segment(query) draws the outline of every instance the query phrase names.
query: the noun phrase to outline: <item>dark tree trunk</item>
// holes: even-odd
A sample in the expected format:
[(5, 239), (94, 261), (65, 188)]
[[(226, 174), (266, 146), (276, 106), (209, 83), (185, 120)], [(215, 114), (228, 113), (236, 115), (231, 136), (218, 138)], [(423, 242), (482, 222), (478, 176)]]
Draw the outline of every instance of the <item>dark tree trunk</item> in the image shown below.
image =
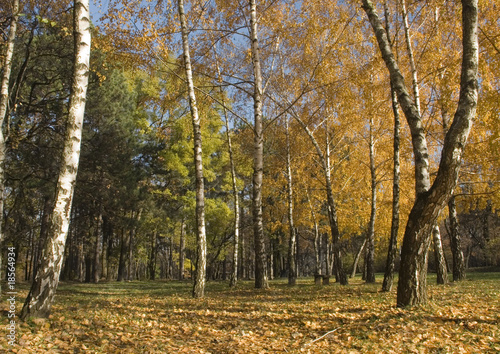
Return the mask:
[(30, 235), (30, 246), (28, 250), (30, 251), (29, 254), (30, 256), (28, 261), (27, 259), (26, 269), (26, 273), (25, 280), (28, 281), (32, 281), (32, 274), (34, 274), (33, 270), (35, 257), (36, 248), (35, 245), (35, 239), (33, 230), (31, 230)]
[(314, 209), (309, 195), (309, 191), (307, 189), (307, 197), (311, 213), (312, 220), (314, 225), (314, 242), (315, 264), (315, 271), (313, 275), (318, 276), (322, 274), (321, 259), (321, 239)]
[(101, 257), (102, 259), (102, 278), (108, 280), (110, 275), (110, 257), (113, 240), (112, 241), (113, 233), (113, 226), (107, 217), (103, 215), (103, 242), (102, 240), (103, 248)]
[(173, 268), (174, 264), (173, 263), (173, 237), (170, 237), (169, 240), (169, 256), (168, 265), (169, 263), (168, 272), (168, 277), (169, 279), (173, 279), (173, 273), (174, 275)]
[(183, 217), (181, 224), (180, 244), (179, 245), (179, 280), (183, 280), (184, 279), (185, 255), (185, 222)]
[(48, 233), (50, 225), (50, 218), (53, 207), (52, 202), (50, 198), (46, 196), (44, 199), (44, 203), (40, 225), (40, 232), (37, 245), (34, 249), (33, 275), (36, 274), (37, 269), (40, 259), (42, 252), (43, 246), (47, 238)]
[(92, 276), (92, 272), (93, 260), (91, 256), (87, 254), (85, 257), (85, 283), (90, 283)]
[(127, 260), (128, 261), (127, 266), (126, 278), (130, 281), (134, 280), (133, 267), (134, 252), (135, 232), (135, 225), (130, 226), (129, 234), (127, 245), (128, 247), (126, 251), (128, 253)]
[(158, 233), (159, 232), (155, 231), (151, 234), (151, 250), (149, 260), (149, 276), (150, 280), (155, 280), (156, 274), (156, 268), (157, 248)]
[(81, 233), (77, 232), (79, 233), (75, 233), (77, 241), (76, 250), (77, 258), (76, 263), (76, 274), (75, 276), (78, 281), (83, 282), (85, 278), (85, 264), (84, 243), (84, 237)]
[(332, 268), (331, 267), (331, 263), (330, 258), (331, 260), (330, 248), (331, 250), (330, 243), (329, 234), (325, 232), (324, 237), (324, 257), (325, 271), (325, 275), (330, 277)]
[(126, 276), (126, 261), (127, 259), (126, 254), (128, 250), (129, 246), (128, 244), (129, 238), (125, 236), (125, 232), (124, 228), (121, 229), (120, 248), (120, 253), (118, 267), (118, 274), (117, 281), (121, 281), (125, 280)]
[(453, 281), (460, 281), (465, 279), (466, 275), (465, 268), (465, 264), (461, 241), (461, 239), (458, 228), (458, 221), (456, 207), (455, 202), (455, 198), (453, 195), (448, 202), (450, 225), (450, 241), (453, 260)]
[(95, 242), (96, 240), (94, 251), (94, 261), (92, 279), (93, 283), (98, 283), (100, 279), (101, 273), (102, 263), (101, 263), (103, 243), (103, 230), (102, 217), (102, 213), (100, 213), (96, 222), (95, 237)]
[(111, 264), (111, 258), (113, 246), (114, 228), (113, 224), (110, 223), (108, 227), (107, 235), (108, 235), (106, 251), (106, 280), (109, 280), (108, 281), (112, 279)]

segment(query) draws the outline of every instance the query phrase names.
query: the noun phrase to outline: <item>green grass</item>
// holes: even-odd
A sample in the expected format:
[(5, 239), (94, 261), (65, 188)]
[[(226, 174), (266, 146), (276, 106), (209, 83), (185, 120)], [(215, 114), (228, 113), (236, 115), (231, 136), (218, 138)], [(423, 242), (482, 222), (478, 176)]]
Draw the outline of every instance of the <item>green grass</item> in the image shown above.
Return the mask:
[[(289, 287), (284, 279), (272, 280), (268, 290), (255, 290), (251, 281), (239, 282), (236, 288), (230, 289), (225, 282), (207, 282), (206, 297), (202, 299), (191, 298), (191, 282), (164, 281), (146, 282), (113, 282), (96, 284), (60, 283), (51, 317), (47, 322), (38, 320), (19, 323), (17, 345), (9, 348), (5, 335), (0, 337), (0, 345), (19, 353), (174, 353), (178, 352), (199, 353), (240, 353), (309, 352), (313, 353), (348, 352), (383, 352), (390, 353), (413, 352), (431, 353), (482, 352), (500, 352), (500, 273), (474, 273), (468, 274), (467, 280), (445, 286), (435, 286), (435, 276), (429, 275), (429, 303), (418, 308), (401, 310), (395, 307), (395, 291), (388, 293), (380, 292), (382, 277), (378, 276), (376, 284), (365, 284), (357, 277), (347, 287), (336, 284), (316, 286), (311, 278), (299, 280), (297, 286)], [(28, 285), (19, 285), (20, 299), (27, 294)], [(4, 315), (0, 320), (0, 324), (4, 329), (8, 319)], [(6, 300), (1, 305), (6, 308)], [(18, 312), (22, 304), (19, 300)]]

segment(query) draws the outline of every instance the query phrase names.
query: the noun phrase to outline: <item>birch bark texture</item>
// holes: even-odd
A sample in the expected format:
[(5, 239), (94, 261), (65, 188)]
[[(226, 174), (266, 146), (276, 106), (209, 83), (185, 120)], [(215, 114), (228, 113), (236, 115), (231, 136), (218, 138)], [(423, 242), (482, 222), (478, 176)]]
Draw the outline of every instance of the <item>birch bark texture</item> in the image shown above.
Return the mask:
[[(3, 72), (1, 81), (0, 100), (0, 250), (3, 250), (3, 243), (4, 239), (2, 227), (3, 223), (4, 195), (5, 189), (4, 166), (6, 150), (5, 142), (5, 138), (2, 127), (8, 114), (9, 92), (9, 84), (12, 66), (12, 59), (14, 50), (19, 10), (19, 0), (14, 0), (12, 4), (12, 14), (4, 60), (3, 65)], [(1, 278), (1, 269), (3, 269), (1, 251), (0, 253), (0, 280)], [(1, 285), (0, 287), (0, 295), (1, 293)]]
[(179, 246), (179, 280), (183, 280), (184, 279), (185, 259), (185, 221), (183, 216), (181, 223), (180, 237)]
[(396, 93), (391, 86), (391, 98), (394, 117), (393, 144), (393, 192), (392, 205), (391, 226), (389, 243), (384, 278), (382, 287), (382, 291), (387, 292), (392, 290), (394, 275), (396, 260), (398, 254), (397, 241), (399, 230), (400, 190), (400, 118)]
[(72, 87), (69, 102), (69, 110), (62, 159), (56, 191), (55, 203), (51, 218), (51, 223), (36, 274), (20, 315), (21, 319), (29, 317), (40, 317), (47, 318), (50, 314), (52, 305), (58, 284), (60, 272), (63, 262), (65, 246), (69, 227), (72, 202), (79, 162), (83, 120), (84, 116), (89, 72), (89, 65), (91, 44), (89, 0), (74, 0), (74, 31), (75, 57)]
[[(417, 111), (420, 117), (422, 116), (420, 104), (420, 98), (418, 82), (418, 74), (411, 42), (410, 25), (409, 27), (408, 16), (405, 0), (401, 0), (401, 7), (407, 52), (411, 71), (412, 79), (413, 97)], [(436, 222), (432, 230), (432, 236), (433, 234), (435, 256), (436, 260), (439, 264), (437, 268), (437, 284), (446, 284), (444, 273), (442, 273), (443, 268), (441, 262), (444, 258), (443, 248), (441, 246), (441, 239), (439, 231), (439, 227)], [(426, 176), (425, 184), (429, 184), (427, 188), (430, 188), (430, 179), (429, 168), (422, 169), (422, 175)], [(427, 191), (423, 185), (422, 189), (417, 192), (425, 192)]]
[(260, 52), (258, 36), (257, 15), (257, 8), (255, 0), (249, 0), (250, 14), (250, 32), (251, 50), (254, 79), (254, 90), (253, 94), (254, 108), (254, 148), (253, 165), (254, 169), (253, 176), (253, 192), (252, 203), (255, 257), (255, 288), (268, 288), (268, 282), (267, 261), (265, 240), (263, 228), (262, 201), (263, 159), (263, 151), (264, 143), (262, 115), (263, 82), (260, 57)]
[(373, 115), (371, 115), (369, 125), (369, 155), (370, 165), (371, 187), (371, 209), (367, 235), (366, 252), (366, 277), (365, 281), (368, 283), (374, 283), (375, 281), (375, 230), (375, 225), (377, 209), (377, 174), (375, 160), (375, 144), (373, 123)]
[(321, 260), (320, 259), (321, 239), (319, 231), (319, 228), (315, 212), (311, 201), (310, 194), (308, 189), (306, 189), (306, 193), (309, 207), (311, 214), (311, 220), (313, 221), (314, 239), (315, 266), (315, 271), (313, 275), (318, 276), (322, 274)]
[(216, 62), (216, 67), (219, 83), (221, 85), (219, 89), (220, 90), (222, 107), (226, 132), (226, 137), (228, 148), (233, 195), (234, 209), (234, 228), (233, 251), (233, 268), (230, 278), (229, 287), (235, 287), (238, 279), (238, 268), (239, 246), (239, 227), (240, 221), (239, 198), (237, 183), (236, 167), (235, 167), (233, 146), (232, 141), (228, 118), (228, 112), (226, 108), (226, 104), (224, 95), (224, 91), (222, 87), (222, 74), (220, 68), (217, 52), (214, 46), (214, 55)]
[(293, 210), (293, 187), (292, 180), (291, 157), (290, 137), (289, 126), (288, 118), (285, 119), (286, 131), (286, 167), (287, 189), (288, 208), (289, 236), (288, 265), (288, 285), (296, 285), (297, 275), (297, 251), (296, 232), (294, 227)]
[(463, 152), (476, 110), (478, 95), (478, 10), (477, 0), (462, 0), (462, 42), (463, 48), (459, 99), (453, 121), (446, 135), (436, 178), (428, 190), (421, 191), (425, 184), (425, 177), (421, 173), (421, 164), (428, 163), (427, 145), (422, 121), (415, 104), (409, 95), (403, 77), (395, 59), (385, 30), (371, 1), (362, 0), (363, 7), (373, 28), (383, 59), (389, 71), (391, 80), (411, 131), (415, 163), (415, 171), (417, 195), (406, 226), (403, 241), (397, 299), (397, 306), (402, 307), (417, 305), (427, 301), (426, 281), (427, 277), (427, 252), (431, 239), (431, 232), (439, 214), (449, 200), (457, 183)]
[(434, 251), (436, 267), (437, 277), (437, 284), (447, 284), (448, 282), (447, 266), (446, 261), (443, 250), (440, 230), (438, 225), (435, 224), (432, 231), (432, 234), (434, 246)]
[(181, 32), (183, 51), (184, 66), (188, 88), (188, 92), (193, 129), (195, 174), (196, 214), (197, 247), (196, 264), (196, 269), (193, 290), (193, 297), (200, 298), (204, 296), (205, 285), (206, 281), (206, 265), (207, 253), (205, 219), (204, 194), (203, 166), (202, 161), (202, 139), (200, 122), (193, 78), (188, 37), (187, 23), (184, 10), (184, 0), (178, 0), (178, 10), (181, 28)]
[(227, 116), (225, 115), (226, 119), (225, 120), (226, 134), (229, 154), (231, 174), (232, 186), (233, 190), (234, 210), (234, 229), (233, 252), (233, 267), (231, 276), (230, 281), (230, 286), (235, 287), (238, 279), (239, 236), (240, 213), (239, 206), (239, 199), (234, 158), (232, 143)]
[[(400, 197), (400, 123), (399, 104), (397, 100), (397, 95), (391, 82), (391, 104), (394, 118), (393, 139), (393, 180), (392, 189), (393, 193), (392, 200), (392, 204), (391, 225), (389, 243), (384, 276), (382, 291), (387, 292), (392, 290), (396, 260), (398, 255), (397, 240), (399, 229)], [(384, 1), (384, 11), (387, 35), (390, 39), (389, 30), (390, 32), (389, 19), (389, 9), (387, 5), (387, 1)]]

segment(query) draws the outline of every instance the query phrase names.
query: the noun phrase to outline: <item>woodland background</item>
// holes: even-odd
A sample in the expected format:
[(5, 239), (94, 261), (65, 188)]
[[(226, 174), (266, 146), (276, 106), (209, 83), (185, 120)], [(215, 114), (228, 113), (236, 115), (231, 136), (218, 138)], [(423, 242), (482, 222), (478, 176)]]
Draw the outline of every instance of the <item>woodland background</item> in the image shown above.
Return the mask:
[[(322, 150), (328, 152), (339, 226), (341, 251), (345, 268), (350, 273), (360, 252), (359, 270), (363, 272), (363, 247), (373, 221), (375, 271), (384, 272), (391, 226), (393, 169), (393, 115), (388, 74), (360, 3), (348, 1), (265, 1), (258, 5), (261, 54), (265, 91), (263, 101), (264, 141), (263, 214), (269, 278), (288, 276), (289, 232), (287, 177), (293, 176), (293, 225), (298, 275), (331, 274), (333, 247), (329, 232), (324, 179), (316, 149), (295, 116), (300, 118), (313, 133)], [(165, 1), (108, 1), (92, 8), (92, 49), (82, 148), (61, 280), (95, 282), (116, 280), (181, 279), (192, 277), (196, 255), (193, 138), (175, 5)], [(64, 135), (73, 63), (71, 1), (24, 1), (19, 19), (11, 79), (10, 110), (4, 128), (6, 133), (4, 243), (16, 249), (18, 278), (30, 281), (39, 258), (52, 210)], [(254, 242), (251, 211), (253, 140), (251, 91), (253, 82), (245, 2), (193, 1), (187, 7), (191, 49), (202, 131), (207, 239), (207, 278), (229, 280), (233, 263), (234, 231), (234, 203), (228, 140), (231, 136), (240, 216), (238, 278), (247, 279), (255, 277)], [(500, 178), (500, 10), (495, 0), (481, 0), (479, 5), (480, 85), (477, 115), (467, 145), (458, 184), (454, 194), (466, 267), (500, 266), (499, 182)], [(461, 62), (460, 7), (448, 1), (429, 0), (406, 3), (418, 80), (422, 115), (428, 137), (431, 176), (437, 170), (445, 130), (456, 105)], [(401, 127), (400, 224), (404, 226), (415, 196), (410, 133), (404, 122)], [(389, 1), (388, 10), (393, 46), (402, 70), (411, 77), (400, 2)], [(449, 243), (450, 222), (446, 209), (438, 219), (448, 266), (452, 259)], [(2, 0), (0, 26), (5, 44), (11, 2)], [(436, 269), (434, 257), (428, 258), (431, 271)]]

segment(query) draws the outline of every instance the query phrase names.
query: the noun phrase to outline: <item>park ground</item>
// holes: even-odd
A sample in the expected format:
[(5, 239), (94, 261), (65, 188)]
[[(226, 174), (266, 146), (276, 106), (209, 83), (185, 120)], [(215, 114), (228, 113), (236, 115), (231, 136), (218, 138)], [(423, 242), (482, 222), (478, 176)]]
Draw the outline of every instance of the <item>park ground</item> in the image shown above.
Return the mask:
[[(208, 282), (204, 299), (193, 299), (190, 295), (191, 283), (174, 281), (114, 282), (95, 284), (61, 283), (49, 320), (32, 319), (22, 323), (16, 318), (16, 342), (14, 346), (8, 344), (8, 297), (2, 296), (0, 324), (3, 332), (0, 336), (0, 348), (15, 353), (276, 353), (461, 353), (500, 353), (500, 272), (470, 272), (465, 281), (444, 286), (435, 285), (435, 277), (429, 275), (428, 304), (411, 309), (400, 309), (395, 307), (396, 291), (388, 293), (380, 292), (382, 278), (379, 274), (376, 284), (364, 284), (359, 278), (351, 279), (349, 286), (334, 284), (323, 286), (314, 285), (312, 278), (299, 279), (297, 286), (289, 287), (284, 279), (272, 280), (268, 290), (255, 290), (251, 281), (242, 281), (232, 290), (223, 282)], [(19, 314), (29, 284), (17, 284), (16, 310)]]

